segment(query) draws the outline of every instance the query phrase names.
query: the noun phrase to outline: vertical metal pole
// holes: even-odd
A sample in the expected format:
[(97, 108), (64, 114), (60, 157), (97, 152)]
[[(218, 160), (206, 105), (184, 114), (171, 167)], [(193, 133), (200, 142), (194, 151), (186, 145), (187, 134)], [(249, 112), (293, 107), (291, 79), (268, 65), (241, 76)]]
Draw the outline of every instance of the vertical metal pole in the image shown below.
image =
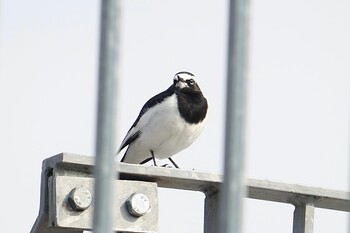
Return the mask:
[(118, 18), (117, 20), (119, 0), (102, 0), (101, 9), (100, 40), (98, 99), (96, 151), (95, 189), (94, 200), (95, 202), (93, 227), (95, 233), (108, 233), (112, 232), (112, 218), (113, 214), (112, 210), (113, 180), (116, 175), (114, 167), (114, 161), (116, 150), (116, 102), (117, 80), (116, 69), (118, 50)]
[(246, 86), (247, 34), (247, 0), (230, 0), (229, 28), (228, 65), (227, 81), (226, 118), (225, 148), (224, 181), (220, 201), (220, 225), (222, 233), (237, 233), (241, 232), (242, 213), (242, 204), (245, 193), (245, 188), (243, 176), (244, 172), (245, 125), (246, 103)]
[(295, 206), (293, 222), (293, 233), (313, 233), (314, 219), (314, 205), (310, 203), (306, 203), (301, 205)]
[(217, 233), (218, 231), (218, 211), (218, 198), (219, 194), (220, 193), (217, 192), (213, 193), (206, 193), (204, 211), (204, 233)]

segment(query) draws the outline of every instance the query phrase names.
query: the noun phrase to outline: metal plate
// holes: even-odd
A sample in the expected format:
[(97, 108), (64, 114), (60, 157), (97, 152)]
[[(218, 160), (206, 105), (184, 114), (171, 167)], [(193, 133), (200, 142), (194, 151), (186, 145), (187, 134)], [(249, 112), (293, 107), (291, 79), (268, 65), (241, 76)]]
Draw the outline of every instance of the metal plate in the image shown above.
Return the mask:
[[(158, 232), (158, 207), (157, 184), (150, 182), (116, 180), (114, 183), (115, 193), (114, 198), (113, 209), (115, 214), (114, 218), (113, 230), (123, 232)], [(92, 229), (93, 211), (94, 203), (87, 210), (81, 211), (77, 211), (72, 208), (68, 201), (68, 196), (73, 188), (84, 187), (93, 194), (94, 192), (94, 178), (57, 176), (54, 179), (52, 188), (53, 192), (52, 206), (50, 215), (52, 223), (57, 227), (90, 230)], [(125, 204), (126, 200), (135, 192), (142, 193), (148, 197), (151, 206), (149, 212), (140, 217), (135, 217), (129, 214)]]

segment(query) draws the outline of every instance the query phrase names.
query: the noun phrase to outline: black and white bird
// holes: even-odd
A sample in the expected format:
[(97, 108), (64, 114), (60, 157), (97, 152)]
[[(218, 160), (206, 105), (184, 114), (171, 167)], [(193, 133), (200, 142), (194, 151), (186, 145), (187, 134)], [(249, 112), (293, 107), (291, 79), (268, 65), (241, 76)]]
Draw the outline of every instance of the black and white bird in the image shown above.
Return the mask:
[(155, 158), (160, 159), (168, 159), (177, 168), (177, 164), (170, 158), (175, 154), (190, 146), (198, 137), (202, 131), (207, 113), (208, 106), (207, 101), (195, 80), (195, 76), (191, 73), (187, 72), (179, 72), (174, 76), (172, 85), (166, 90), (158, 94), (147, 101), (142, 108), (136, 120), (133, 124), (122, 142), (118, 153), (123, 149), (128, 146), (121, 162), (137, 164), (143, 164), (153, 159), (154, 166), (157, 166)]

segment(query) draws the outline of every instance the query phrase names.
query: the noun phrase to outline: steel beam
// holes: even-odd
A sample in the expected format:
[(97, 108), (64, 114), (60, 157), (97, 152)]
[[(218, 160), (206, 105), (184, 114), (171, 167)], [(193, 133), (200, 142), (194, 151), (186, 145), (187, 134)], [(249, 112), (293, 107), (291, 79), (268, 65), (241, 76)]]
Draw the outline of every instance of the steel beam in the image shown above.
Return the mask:
[[(276, 182), (265, 180), (247, 179), (245, 181), (247, 189), (246, 197), (256, 199), (290, 204), (295, 205), (293, 233), (308, 233), (312, 232), (313, 222), (313, 208), (322, 208), (343, 211), (350, 211), (350, 197), (349, 192), (328, 189)], [(121, 181), (133, 181), (151, 183), (156, 183), (158, 187), (170, 188), (203, 192), (205, 194), (204, 227), (204, 233), (216, 233), (218, 225), (218, 201), (220, 188), (222, 181), (222, 175), (197, 171), (147, 166), (120, 163), (116, 163), (116, 169), (120, 175)], [(54, 182), (53, 177), (72, 177), (83, 184), (87, 180), (93, 179), (94, 162), (94, 158), (89, 156), (84, 156), (67, 153), (63, 153), (44, 160), (42, 169), (41, 188), (40, 207), (37, 219), (30, 233), (82, 233), (82, 229), (63, 228), (52, 224), (54, 218), (49, 219), (51, 208), (49, 203), (54, 203), (52, 197), (53, 193), (49, 188)], [(118, 208), (114, 211), (120, 211)]]
[(298, 206), (305, 203), (313, 203), (314, 207), (328, 209), (350, 212), (350, 193), (348, 192), (335, 190), (316, 187), (305, 186), (296, 184), (290, 184), (279, 182), (274, 182), (266, 180), (247, 179), (247, 183), (248, 191), (247, 197), (255, 199), (291, 204), (295, 206)]
[[(313, 197), (314, 207), (343, 211), (350, 211), (350, 193), (348, 192), (317, 187), (313, 187), (266, 180), (250, 179), (246, 179), (245, 183), (247, 187), (246, 197), (261, 200), (288, 203), (294, 205), (300, 204), (300, 199)], [(122, 180), (135, 180), (157, 182), (159, 187), (171, 188), (195, 191), (199, 191), (208, 194), (212, 194), (218, 192), (223, 179), (222, 175), (213, 173), (201, 172), (190, 170), (167, 168), (148, 166), (144, 166), (122, 163), (116, 163), (116, 169), (119, 173)], [(85, 156), (69, 153), (62, 153), (47, 159), (47, 164), (57, 164), (68, 169), (72, 172), (79, 171), (83, 171), (86, 176), (91, 176), (94, 165), (94, 159), (90, 156)]]

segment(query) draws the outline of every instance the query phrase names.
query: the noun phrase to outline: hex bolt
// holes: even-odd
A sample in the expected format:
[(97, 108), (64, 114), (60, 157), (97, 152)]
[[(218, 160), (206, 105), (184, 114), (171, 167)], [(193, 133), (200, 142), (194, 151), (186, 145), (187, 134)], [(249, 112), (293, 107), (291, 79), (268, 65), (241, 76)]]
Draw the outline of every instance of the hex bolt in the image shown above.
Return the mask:
[(68, 201), (72, 208), (77, 211), (83, 211), (89, 208), (92, 202), (92, 196), (90, 192), (87, 188), (83, 187), (78, 187), (74, 189), (73, 188), (68, 197)]
[(129, 213), (135, 217), (140, 217), (144, 215), (148, 212), (150, 211), (150, 202), (147, 196), (141, 193), (133, 193), (126, 201), (126, 205)]

